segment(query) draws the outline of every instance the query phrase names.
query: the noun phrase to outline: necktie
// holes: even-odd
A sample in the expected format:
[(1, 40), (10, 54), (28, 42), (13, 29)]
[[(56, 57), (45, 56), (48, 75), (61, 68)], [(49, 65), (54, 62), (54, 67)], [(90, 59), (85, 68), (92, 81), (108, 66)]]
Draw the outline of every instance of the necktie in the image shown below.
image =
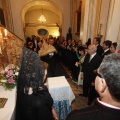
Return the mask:
[(37, 49), (37, 41), (35, 41), (35, 45)]

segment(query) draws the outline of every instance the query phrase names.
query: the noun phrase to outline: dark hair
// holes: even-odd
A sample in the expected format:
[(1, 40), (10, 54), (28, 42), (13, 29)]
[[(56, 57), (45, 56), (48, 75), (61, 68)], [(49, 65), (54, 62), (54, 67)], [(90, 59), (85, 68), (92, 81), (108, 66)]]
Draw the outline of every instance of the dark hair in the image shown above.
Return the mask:
[(95, 37), (94, 40), (95, 38), (98, 43), (99, 45), (101, 41), (101, 38), (99, 37)]
[(78, 47), (78, 51), (83, 51), (85, 55), (85, 48), (83, 46), (79, 46), (81, 47)]
[(113, 45), (116, 50), (117, 46), (117, 42), (115, 42), (111, 44)]
[(107, 40), (102, 43), (105, 44), (107, 46), (108, 46), (109, 49), (112, 43), (110, 40)]
[(90, 37), (86, 43), (87, 47), (88, 49), (88, 47), (91, 43), (91, 39)]
[(39, 42), (43, 43), (43, 41), (42, 40), (38, 40), (38, 44)]
[(110, 93), (112, 97), (118, 101), (120, 101), (120, 71), (119, 73), (120, 69), (120, 54), (116, 54), (112, 53), (104, 57), (102, 64), (100, 65), (99, 72), (105, 80), (108, 87)]

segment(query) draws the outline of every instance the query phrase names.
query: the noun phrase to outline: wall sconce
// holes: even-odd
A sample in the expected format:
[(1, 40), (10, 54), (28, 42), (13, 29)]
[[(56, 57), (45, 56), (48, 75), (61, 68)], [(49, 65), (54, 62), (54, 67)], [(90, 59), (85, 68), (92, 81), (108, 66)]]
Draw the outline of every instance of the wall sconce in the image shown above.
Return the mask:
[(97, 36), (101, 38), (102, 38), (103, 35), (101, 35), (101, 29), (103, 24), (102, 23), (101, 21), (98, 27), (98, 29)]

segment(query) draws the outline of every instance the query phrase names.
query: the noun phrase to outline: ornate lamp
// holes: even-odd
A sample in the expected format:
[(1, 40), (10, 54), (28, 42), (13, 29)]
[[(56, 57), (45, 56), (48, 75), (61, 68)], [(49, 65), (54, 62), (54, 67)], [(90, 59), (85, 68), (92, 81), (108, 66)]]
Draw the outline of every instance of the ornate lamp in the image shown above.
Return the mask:
[(43, 14), (43, 8), (42, 10), (42, 14), (38, 19), (40, 22), (45, 23), (46, 21), (46, 19), (44, 15)]

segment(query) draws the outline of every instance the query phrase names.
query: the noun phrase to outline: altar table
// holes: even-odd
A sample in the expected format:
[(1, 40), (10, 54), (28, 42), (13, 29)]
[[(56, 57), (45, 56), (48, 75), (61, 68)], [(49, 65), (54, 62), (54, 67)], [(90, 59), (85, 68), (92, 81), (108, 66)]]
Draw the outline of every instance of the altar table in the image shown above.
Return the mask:
[(5, 89), (1, 86), (0, 87), (0, 98), (8, 98), (8, 99), (4, 107), (5, 108), (0, 108), (0, 120), (15, 120), (15, 113), (16, 99), (16, 88), (15, 88), (11, 91), (7, 90), (3, 90)]
[(51, 77), (47, 79), (47, 83), (49, 91), (54, 101), (54, 105), (53, 105), (59, 117), (59, 120), (65, 120), (65, 119), (67, 116), (71, 111), (71, 103), (75, 98), (75, 96), (70, 86), (65, 77), (66, 76), (62, 76), (58, 77)]

